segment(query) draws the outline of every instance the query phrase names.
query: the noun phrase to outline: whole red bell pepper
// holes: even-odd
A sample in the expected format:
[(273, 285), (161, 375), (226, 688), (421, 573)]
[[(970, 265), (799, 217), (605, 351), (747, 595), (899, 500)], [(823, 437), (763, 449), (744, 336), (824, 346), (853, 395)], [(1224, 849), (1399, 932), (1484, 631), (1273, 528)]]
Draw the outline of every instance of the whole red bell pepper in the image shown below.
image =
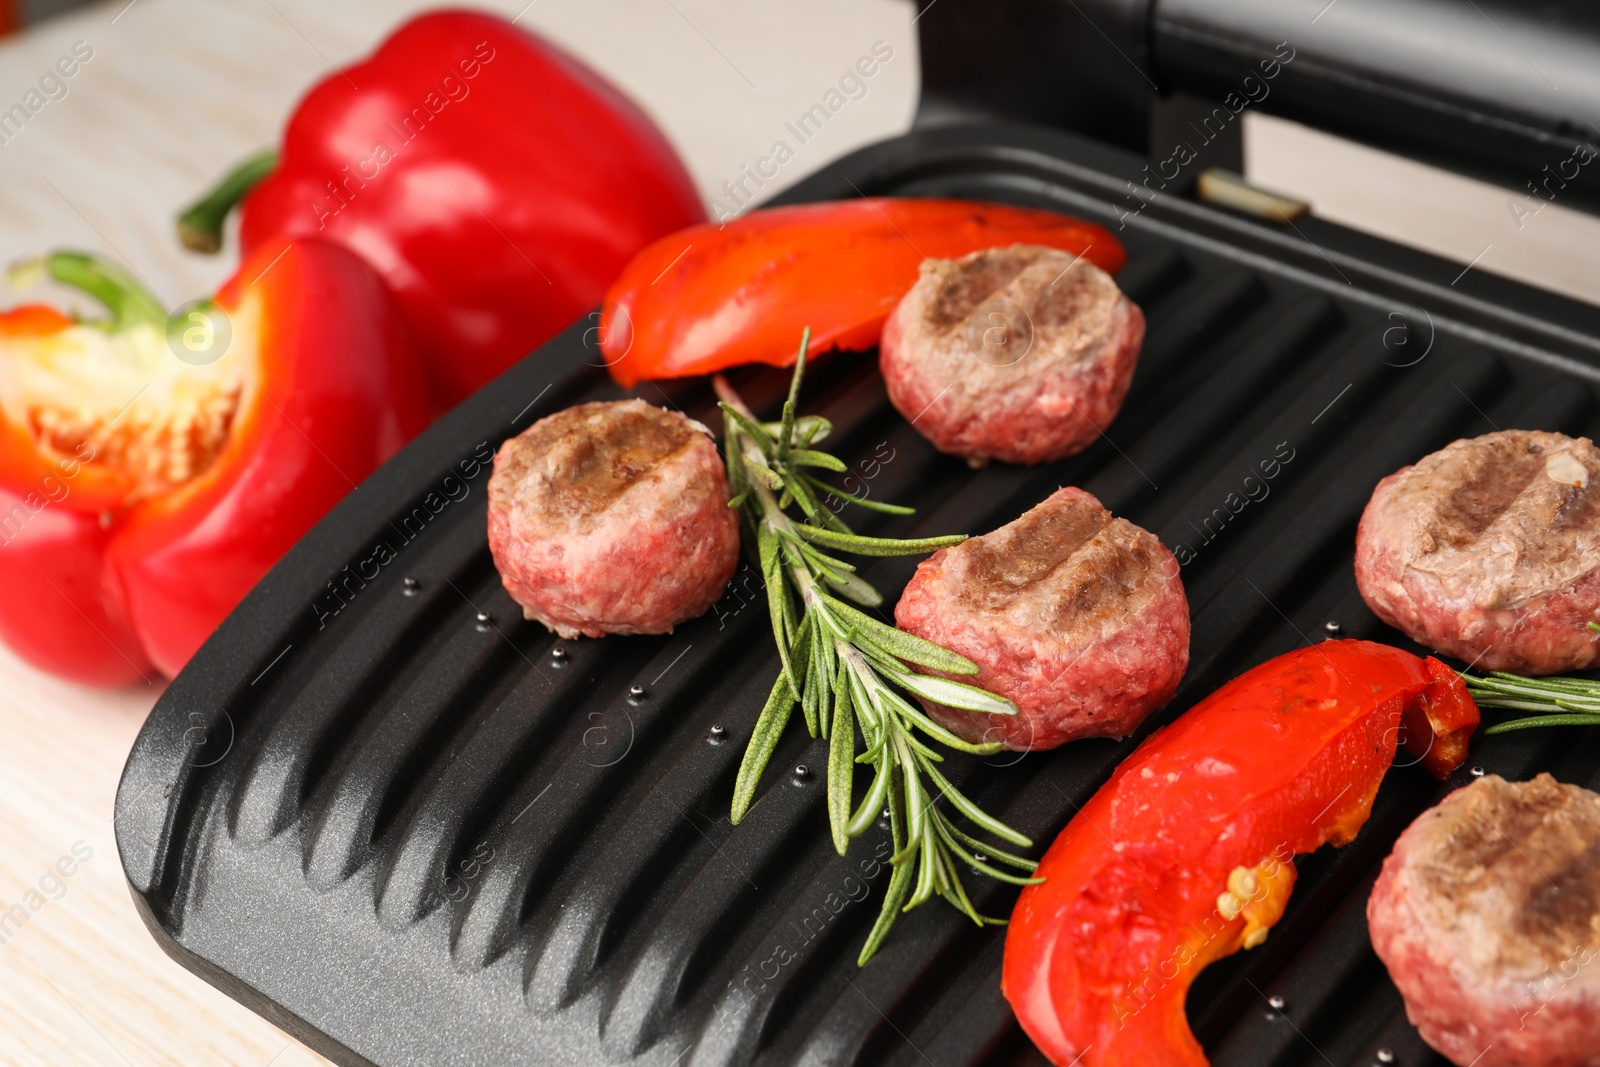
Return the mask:
[(180, 233), (189, 247), (216, 250), (223, 216), (246, 190), (240, 233), (246, 254), (281, 235), (315, 236), (342, 244), (367, 260), (387, 282), (422, 350), (436, 404), (448, 408), (593, 308), (628, 260), (650, 241), (706, 217), (692, 182), (666, 139), (640, 109), (583, 63), (499, 17), (464, 10), (424, 14), (403, 25), (369, 58), (330, 76), (310, 90), (288, 122), (281, 153), (251, 160), (180, 219)]
[[(1284, 911), (1295, 877), (1293, 855), (1350, 841), (1366, 821), (1409, 711), (1425, 701), (1477, 715), (1460, 677), (1440, 663), (1367, 641), (1340, 641), (1295, 650), (1242, 674), (1141, 744), (1057, 837), (1036, 872), (1045, 882), (1024, 888), (1013, 913), (1004, 950), (1003, 989), (1025, 1031), (1054, 1063), (1099, 1067), (1203, 1067), (1207, 1061), (1185, 1018), (1186, 991), (1199, 971), (1218, 958), (1259, 944)], [(1437, 749), (1419, 736), (1408, 740), (1420, 750)]]
[(1112, 273), (1124, 266), (1126, 255), (1114, 236), (1099, 226), (1048, 211), (951, 199), (862, 198), (753, 211), (728, 224), (696, 226), (660, 239), (636, 256), (606, 293), (601, 320), (601, 347), (613, 378), (626, 387), (639, 381), (705, 374), (749, 362), (788, 366), (795, 358), (794, 338), (810, 326), (812, 352), (875, 348), (887, 316), (915, 282), (923, 259), (960, 257), (987, 248), (1017, 244), (1042, 245), (1071, 252)]
[(38, 304), (0, 313), (0, 637), (35, 666), (88, 684), (118, 685), (159, 672), (174, 675), (246, 592), (317, 519), (427, 423), (428, 405), (421, 371), (400, 330), (384, 285), (360, 259), (335, 245), (314, 241), (282, 241), (259, 248), (212, 300), (175, 321), (123, 271), (90, 255), (57, 252), (35, 267), (98, 298), (111, 312), (106, 321), (77, 322)]

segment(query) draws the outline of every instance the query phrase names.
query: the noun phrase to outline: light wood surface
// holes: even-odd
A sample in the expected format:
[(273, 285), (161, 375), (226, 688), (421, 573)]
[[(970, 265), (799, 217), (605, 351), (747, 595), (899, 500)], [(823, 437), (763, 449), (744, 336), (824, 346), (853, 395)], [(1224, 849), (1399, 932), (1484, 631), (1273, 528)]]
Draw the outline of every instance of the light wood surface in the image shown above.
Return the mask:
[[(284, 117), (306, 86), (363, 54), (422, 3), (369, 0), (113, 0), (0, 43), (0, 110), (19, 100), (79, 40), (94, 50), (61, 99), (47, 102), (19, 135), (0, 145), (0, 263), (62, 245), (89, 248), (123, 259), (172, 306), (212, 290), (233, 268), (234, 258), (207, 259), (180, 252), (171, 236), (171, 214), (229, 164), (276, 139)], [(162, 956), (136, 917), (120, 872), (110, 826), (112, 799), (125, 753), (160, 688), (155, 684), (115, 693), (90, 692), (40, 675), (0, 652), (0, 1064), (300, 1066), (326, 1062)], [(816, 103), (853, 61), (882, 39), (896, 50), (860, 99), (852, 101), (786, 165), (768, 192), (861, 145), (905, 130), (914, 111), (918, 82), (913, 10), (897, 0), (560, 0), (482, 4), (549, 36), (611, 76), (650, 111), (682, 152), (706, 199), (729, 203), (723, 186), (785, 135), (783, 124)], [(1518, 228), (1506, 192), (1363, 149), (1282, 121), (1251, 115), (1246, 126), (1247, 168), (1254, 180), (1311, 201), (1324, 216), (1600, 303), (1600, 221), (1553, 204)], [(14, 935), (2, 923), (13, 903), (29, 917)], [(26, 296), (75, 305), (74, 297), (47, 290)], [(0, 307), (25, 298), (0, 291)]]
[[(0, 264), (62, 245), (100, 251), (129, 264), (172, 306), (210, 291), (235, 267), (232, 254), (211, 260), (181, 252), (172, 237), (172, 214), (235, 160), (277, 140), (283, 120), (304, 88), (364, 54), (423, 3), (371, 0), (117, 0), (47, 24), (0, 44), (0, 110), (11, 106), (79, 40), (94, 50), (58, 100), (50, 100), (0, 152)], [(154, 684), (108, 695), (43, 677), (0, 650), (0, 920), (13, 903), (41, 905), (0, 947), (0, 1064), (51, 1067), (70, 1065), (300, 1067), (325, 1061), (163, 956), (137, 917), (118, 864), (109, 816), (124, 756), (160, 688)], [(854, 148), (908, 128), (919, 88), (912, 9), (896, 0), (808, 0), (803, 6), (761, 0), (518, 0), (483, 5), (554, 39), (604, 72), (646, 107), (678, 147), (707, 200), (729, 201), (722, 185), (768, 152), (787, 122), (813, 106), (875, 41), (887, 41), (895, 56), (786, 164), (776, 181), (789, 183)], [(69, 294), (47, 290), (0, 294), (0, 307), (40, 298), (91, 310)], [(72, 877), (51, 873), (63, 855)], [(72, 847), (92, 855), (74, 868)]]

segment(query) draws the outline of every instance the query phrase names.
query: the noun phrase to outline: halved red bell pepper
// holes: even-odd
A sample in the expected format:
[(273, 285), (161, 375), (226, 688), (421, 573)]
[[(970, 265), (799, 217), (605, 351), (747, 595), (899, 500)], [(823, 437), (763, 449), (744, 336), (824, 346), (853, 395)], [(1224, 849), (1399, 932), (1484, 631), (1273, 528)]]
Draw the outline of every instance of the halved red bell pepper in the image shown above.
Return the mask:
[(631, 257), (653, 239), (706, 218), (694, 184), (664, 136), (646, 114), (597, 73), (563, 51), (495, 15), (449, 9), (420, 15), (398, 28), (371, 57), (329, 76), (308, 92), (287, 124), (281, 152), (249, 161), (179, 221), (187, 245), (215, 251), (224, 214), (246, 191), (239, 234), (246, 254), (281, 236), (320, 237), (355, 251), (383, 276), (420, 344), (437, 404), (447, 409), (591, 309)]
[(118, 685), (156, 670), (174, 675), (242, 596), (315, 521), (425, 424), (429, 407), (419, 365), (396, 324), (390, 299), (376, 275), (354, 255), (326, 242), (282, 241), (259, 249), (208, 304), (175, 321), (122, 270), (86, 254), (56, 253), (37, 266), (100, 299), (112, 312), (105, 322), (76, 322), (37, 304), (0, 315), (0, 634), (24, 658), (46, 670), (91, 684)]
[(1302, 648), (1271, 660), (1233, 680), (1140, 745), (1058, 836), (1036, 871), (1046, 881), (1024, 888), (1011, 918), (1004, 957), (1003, 990), (1027, 1033), (1054, 1063), (1098, 1067), (1203, 1067), (1207, 1061), (1185, 1018), (1186, 991), (1199, 971), (1218, 958), (1261, 943), (1283, 912), (1295, 879), (1293, 855), (1351, 841), (1365, 822), (1400, 737), (1402, 716), (1423, 702), (1475, 710), (1458, 675), (1441, 665), (1371, 641), (1338, 641)]
[(854, 200), (756, 210), (722, 226), (700, 225), (662, 238), (640, 252), (607, 291), (601, 317), (601, 344), (612, 376), (626, 388), (640, 381), (704, 374), (749, 362), (788, 366), (795, 358), (794, 339), (810, 326), (812, 353), (876, 347), (887, 316), (914, 283), (925, 258), (953, 258), (991, 247), (1030, 244), (1062, 249), (1115, 273), (1127, 260), (1121, 245), (1102, 227), (1049, 211), (952, 199), (864, 198)]

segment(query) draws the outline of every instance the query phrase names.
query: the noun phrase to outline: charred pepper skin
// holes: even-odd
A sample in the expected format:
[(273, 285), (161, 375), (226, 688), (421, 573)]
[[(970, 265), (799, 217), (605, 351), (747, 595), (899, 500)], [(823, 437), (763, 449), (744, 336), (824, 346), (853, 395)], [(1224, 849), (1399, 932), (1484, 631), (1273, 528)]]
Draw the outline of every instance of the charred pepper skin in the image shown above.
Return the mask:
[(288, 122), (278, 166), (243, 200), (240, 236), (246, 254), (284, 236), (315, 237), (341, 244), (362, 257), (383, 277), (420, 346), (436, 406), (446, 410), (592, 309), (631, 257), (653, 240), (706, 218), (694, 184), (669, 143), (642, 109), (578, 60), (497, 16), (457, 10), (425, 14), (401, 26), (371, 57), (323, 80), (308, 93)]
[(1036, 872), (1046, 881), (1023, 889), (1007, 932), (1002, 987), (1024, 1029), (1052, 1062), (1090, 1067), (1203, 1067), (1207, 1061), (1185, 1018), (1186, 991), (1199, 971), (1214, 960), (1260, 943), (1282, 914), (1294, 882), (1293, 855), (1352, 840), (1366, 820), (1384, 775), (1393, 760), (1407, 710), (1426, 700), (1471, 708), (1460, 679), (1448, 669), (1391, 647), (1363, 641), (1329, 641), (1282, 655), (1237, 677), (1143, 743), (1083, 807), (1053, 843)]
[[(280, 241), (263, 246), (215, 296), (213, 303), (230, 317), (244, 378), (225, 443), (199, 474), (164, 491), (109, 498), (111, 488), (123, 484), (113, 463), (88, 451), (82, 463), (44, 452), (25, 428), (0, 412), (0, 508), (20, 502), (26, 518), (17, 534), (0, 546), (0, 633), (20, 656), (41, 669), (91, 685), (111, 686), (177, 673), (237, 602), (322, 515), (427, 424), (429, 409), (421, 368), (397, 323), (388, 291), (361, 259), (333, 244), (315, 241)], [(51, 336), (75, 324), (32, 305), (0, 315), (0, 356), (8, 337), (49, 345)]]
[(916, 281), (923, 258), (954, 259), (982, 249), (1020, 244), (1047, 246), (1078, 255), (1113, 274), (1127, 262), (1124, 250), (1109, 232), (1096, 225), (1048, 211), (964, 200), (901, 198), (859, 199), (758, 210), (719, 226), (701, 225), (664, 238), (641, 251), (606, 293), (600, 335), (605, 360), (615, 381), (627, 388), (640, 381), (704, 374), (752, 362), (788, 367), (795, 359), (794, 339), (810, 327), (812, 352), (876, 348), (888, 315)]

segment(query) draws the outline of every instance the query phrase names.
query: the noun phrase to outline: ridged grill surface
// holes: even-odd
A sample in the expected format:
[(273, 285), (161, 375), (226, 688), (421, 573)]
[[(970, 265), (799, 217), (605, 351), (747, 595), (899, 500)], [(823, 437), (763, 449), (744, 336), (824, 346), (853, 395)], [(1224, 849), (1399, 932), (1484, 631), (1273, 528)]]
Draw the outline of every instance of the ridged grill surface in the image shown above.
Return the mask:
[[(135, 745), (118, 799), (117, 832), (134, 895), (157, 938), (178, 959), (342, 1062), (357, 1064), (1040, 1064), (997, 989), (1004, 931), (977, 929), (938, 901), (904, 917), (869, 967), (853, 964), (886, 882), (887, 830), (874, 827), (839, 858), (829, 843), (820, 787), (823, 750), (793, 722), (748, 819), (736, 828), (726, 819), (734, 772), (776, 667), (760, 583), (745, 567), (713, 611), (669, 636), (565, 642), (524, 621), (500, 585), (484, 541), (485, 457), (504, 437), (571, 402), (616, 397), (584, 322), (516, 367), (369, 480), (278, 567), (170, 688)], [(822, 360), (809, 380), (804, 407), (835, 420), (834, 447), (872, 497), (916, 505), (916, 517), (858, 516), (863, 531), (893, 535), (992, 530), (1063, 484), (1078, 484), (1179, 551), (1194, 623), (1191, 668), (1177, 699), (1130, 740), (1077, 742), (1049, 754), (951, 760), (951, 776), (982, 805), (1046, 845), (1137, 741), (1235, 673), (1341, 625), (1346, 634), (1396, 641), (1363, 607), (1351, 577), (1355, 522), (1376, 480), (1454, 438), (1512, 426), (1595, 435), (1596, 312), (1484, 276), (1446, 284), (1458, 268), (1311, 220), (1284, 231), (1162, 198), (1127, 219), (1122, 287), (1146, 312), (1150, 329), (1127, 406), (1092, 449), (1053, 466), (974, 470), (934, 452), (889, 405), (870, 356)], [(1365, 937), (1364, 899), (1396, 834), (1446, 791), (1413, 766), (1390, 773), (1366, 830), (1348, 847), (1305, 856), (1289, 912), (1264, 945), (1206, 970), (1188, 1001), (1195, 1030), (1218, 1064), (1366, 1064), (1384, 1047), (1403, 1065), (1431, 1062)], [(1137, 203), (1123, 187), (1136, 162), (1055, 134), (1003, 128), (918, 134), (864, 151), (806, 182), (793, 199), (882, 194), (971, 196), (1059, 208), (1113, 225)], [(1600, 786), (1600, 746), (1591, 734), (1526, 733), (1477, 743), (1472, 762), (1517, 779), (1546, 768), (1566, 780)], [(704, 385), (676, 382), (635, 392), (716, 424)], [(787, 376), (746, 371), (737, 380), (754, 404), (772, 410)], [(866, 573), (892, 599), (917, 561), (885, 560)], [(979, 909), (1005, 915), (1016, 891), (970, 877)]]

